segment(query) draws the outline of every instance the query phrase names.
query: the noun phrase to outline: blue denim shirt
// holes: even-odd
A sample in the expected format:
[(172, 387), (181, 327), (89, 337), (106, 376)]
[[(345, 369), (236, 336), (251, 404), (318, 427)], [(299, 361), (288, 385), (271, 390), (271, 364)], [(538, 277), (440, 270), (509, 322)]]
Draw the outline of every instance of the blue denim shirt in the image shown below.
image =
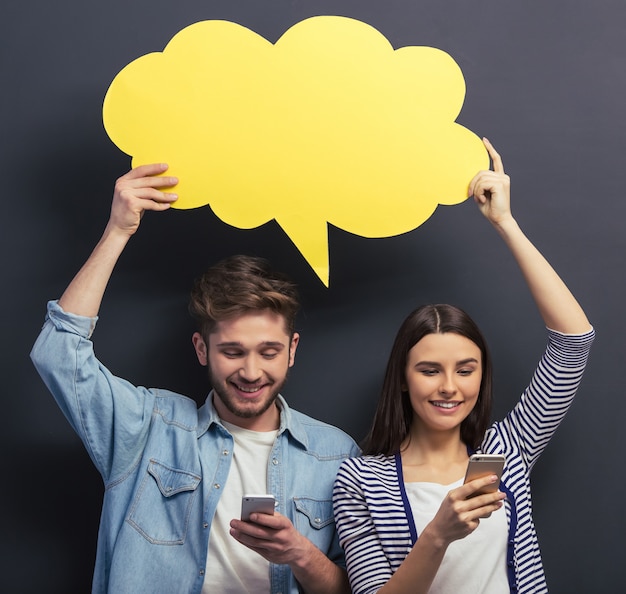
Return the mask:
[[(200, 409), (192, 399), (169, 391), (137, 387), (111, 374), (95, 357), (90, 337), (97, 319), (65, 313), (56, 302), (49, 302), (45, 325), (30, 354), (36, 367), (103, 477), (105, 488), (93, 584), (93, 593), (136, 594), (178, 594), (201, 593), (212, 520), (232, 463), (234, 441), (213, 409), (211, 394)], [(277, 497), (277, 510), (289, 518), (297, 530), (308, 538), (334, 562), (345, 567), (344, 556), (338, 542), (332, 510), (332, 485), (341, 461), (360, 452), (352, 439), (342, 431), (293, 410), (279, 397), (281, 412), (279, 432), (270, 454), (267, 471), (268, 490)], [(271, 592), (275, 594), (301, 591), (288, 565), (270, 565)]]

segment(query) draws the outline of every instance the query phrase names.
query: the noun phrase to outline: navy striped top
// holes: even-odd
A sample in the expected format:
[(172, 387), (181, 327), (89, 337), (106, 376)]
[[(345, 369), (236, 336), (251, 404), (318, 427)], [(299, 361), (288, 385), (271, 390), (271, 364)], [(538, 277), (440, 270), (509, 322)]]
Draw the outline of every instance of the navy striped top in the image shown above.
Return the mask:
[[(580, 383), (594, 336), (593, 330), (581, 335), (566, 335), (549, 329), (547, 348), (529, 384), (516, 405), (502, 421), (496, 422), (488, 429), (479, 451), (486, 453), (501, 453), (507, 457), (500, 489), (508, 495), (505, 504), (509, 529), (507, 558), (510, 592), (539, 594), (547, 591), (536, 531), (533, 524), (529, 473), (568, 410)], [(345, 551), (347, 567), (354, 594), (373, 594), (387, 582), (403, 561), (418, 538), (408, 500), (405, 492), (399, 455), (393, 456), (378, 455), (346, 459), (340, 468), (334, 486), (334, 510), (340, 542)]]

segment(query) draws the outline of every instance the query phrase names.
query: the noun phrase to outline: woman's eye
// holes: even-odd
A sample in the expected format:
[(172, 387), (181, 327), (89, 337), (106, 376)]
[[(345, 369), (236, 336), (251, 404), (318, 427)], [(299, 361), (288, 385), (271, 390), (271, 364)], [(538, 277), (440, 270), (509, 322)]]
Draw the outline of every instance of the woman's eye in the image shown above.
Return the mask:
[(437, 374), (437, 370), (433, 369), (424, 369), (423, 371), (422, 369), (422, 374), (428, 376), (433, 376)]

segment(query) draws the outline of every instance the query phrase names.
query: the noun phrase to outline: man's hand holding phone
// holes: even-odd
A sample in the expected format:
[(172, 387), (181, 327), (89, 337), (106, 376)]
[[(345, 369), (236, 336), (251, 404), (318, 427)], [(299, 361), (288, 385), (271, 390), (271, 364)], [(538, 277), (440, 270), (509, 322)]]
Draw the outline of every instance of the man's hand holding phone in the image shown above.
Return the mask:
[[(301, 563), (302, 559), (310, 558), (311, 552), (315, 547), (309, 540), (298, 532), (287, 517), (274, 511), (275, 499), (271, 494), (245, 494), (242, 499), (242, 512), (240, 520), (233, 519), (230, 524), (230, 534), (242, 544), (253, 550), (272, 563), (281, 564)], [(258, 514), (255, 521), (251, 520), (250, 514)]]

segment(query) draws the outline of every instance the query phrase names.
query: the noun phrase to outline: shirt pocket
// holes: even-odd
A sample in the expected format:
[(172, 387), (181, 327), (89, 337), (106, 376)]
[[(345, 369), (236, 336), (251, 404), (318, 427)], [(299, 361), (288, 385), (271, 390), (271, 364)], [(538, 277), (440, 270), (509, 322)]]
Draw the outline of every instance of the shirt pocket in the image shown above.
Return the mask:
[(330, 548), (335, 531), (335, 527), (332, 503), (331, 499), (325, 500), (321, 500), (299, 497), (294, 497), (293, 502), (295, 507), (294, 520), (294, 526), (300, 533), (306, 536), (321, 550), (325, 552)]
[(185, 540), (189, 524), (192, 507), (197, 494), (201, 478), (198, 474), (169, 466), (156, 460), (150, 459), (147, 470), (134, 499), (126, 521), (151, 543), (156, 544), (182, 544)]

